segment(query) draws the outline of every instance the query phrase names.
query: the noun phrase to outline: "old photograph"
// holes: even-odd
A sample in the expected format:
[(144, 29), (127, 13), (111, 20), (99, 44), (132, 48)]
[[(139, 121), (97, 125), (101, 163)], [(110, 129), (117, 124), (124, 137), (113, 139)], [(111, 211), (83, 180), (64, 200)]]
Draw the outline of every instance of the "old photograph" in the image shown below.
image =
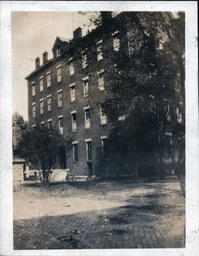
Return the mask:
[(12, 12), (13, 115), (12, 119), (13, 161), (13, 238), (14, 250), (63, 249), (107, 249), (181, 248), (185, 248), (185, 136), (185, 12), (114, 12), (108, 11), (78, 12)]
[(193, 1), (1, 1), (0, 6), (1, 17), (0, 134), (0, 255), (13, 256), (81, 255), (150, 256), (197, 256), (199, 248), (199, 163), (198, 65), (197, 2)]

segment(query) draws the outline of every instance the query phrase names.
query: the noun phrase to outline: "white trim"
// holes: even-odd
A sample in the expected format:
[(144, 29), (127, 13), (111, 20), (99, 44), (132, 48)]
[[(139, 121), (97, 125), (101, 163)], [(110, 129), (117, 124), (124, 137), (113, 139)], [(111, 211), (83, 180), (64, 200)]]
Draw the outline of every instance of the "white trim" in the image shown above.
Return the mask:
[(43, 75), (39, 77), (39, 80), (43, 79)]
[(70, 112), (71, 114), (78, 113), (76, 112), (78, 111), (74, 110)]
[(51, 122), (52, 121), (52, 117), (51, 119), (48, 119), (47, 122)]
[(39, 124), (44, 124), (46, 122), (43, 121)]
[(63, 118), (63, 115), (59, 115), (58, 118), (58, 119)]
[(45, 74), (48, 75), (52, 72), (50, 71), (49, 71)]
[(58, 93), (62, 92), (62, 89), (60, 89), (56, 92)]
[(50, 98), (51, 96), (51, 94), (47, 95), (47, 98)]
[(42, 98), (41, 97), (40, 102), (45, 100)]
[(102, 44), (100, 43), (103, 43), (103, 39), (102, 39), (98, 41), (97, 40), (96, 45)]
[(74, 87), (75, 86), (75, 82), (71, 84), (70, 83), (69, 87)]
[(68, 61), (70, 62), (74, 61), (74, 57), (71, 57), (71, 59), (70, 57)]
[(85, 138), (85, 142), (89, 142), (93, 140), (90, 138), (86, 139)]
[(112, 36), (118, 35), (116, 34), (119, 34), (119, 31), (118, 30), (114, 32), (113, 31)]
[(35, 103), (37, 102), (34, 102), (33, 101), (32, 106), (37, 104)]
[(87, 76), (83, 78), (82, 77), (82, 81), (84, 81), (89, 80), (89, 76)]
[(61, 67), (61, 65), (60, 63), (57, 67), (56, 65), (56, 69), (57, 69)]
[(102, 73), (104, 73), (104, 69), (101, 70), (97, 72), (98, 75)]
[(109, 137), (107, 136), (101, 136), (101, 138), (100, 136), (101, 140), (106, 139)]
[(72, 144), (78, 144), (78, 141), (73, 141)]
[(83, 108), (85, 110), (90, 109), (90, 106), (87, 106)]
[(33, 85), (34, 84), (35, 86), (35, 81), (34, 81), (30, 83), (32, 84), (30, 85)]
[(33, 127), (32, 128), (36, 127), (36, 124), (35, 124), (31, 126)]

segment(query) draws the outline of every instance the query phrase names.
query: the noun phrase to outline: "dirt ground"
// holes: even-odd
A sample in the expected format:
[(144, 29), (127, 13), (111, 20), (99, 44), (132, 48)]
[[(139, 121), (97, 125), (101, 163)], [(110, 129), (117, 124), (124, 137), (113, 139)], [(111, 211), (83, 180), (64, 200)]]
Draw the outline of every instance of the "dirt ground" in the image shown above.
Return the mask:
[(183, 248), (185, 245), (185, 200), (178, 179), (173, 175), (162, 180), (146, 182), (137, 182), (129, 180), (102, 180), (78, 183), (72, 183), (52, 184), (48, 187), (42, 187), (33, 183), (15, 184), (14, 188), (13, 199), (14, 213), (13, 211), (14, 227), (14, 249), (56, 249), (99, 248)]

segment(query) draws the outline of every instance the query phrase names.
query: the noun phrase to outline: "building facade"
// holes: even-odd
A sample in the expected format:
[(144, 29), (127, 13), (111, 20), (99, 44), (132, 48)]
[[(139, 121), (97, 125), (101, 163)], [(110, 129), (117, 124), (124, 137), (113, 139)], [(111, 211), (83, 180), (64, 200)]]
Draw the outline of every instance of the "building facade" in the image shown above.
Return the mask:
[(107, 152), (106, 143), (111, 127), (106, 115), (100, 105), (106, 95), (106, 84), (107, 74), (110, 68), (114, 68), (116, 61), (119, 56), (120, 52), (128, 54), (128, 45), (127, 34), (122, 27), (127, 23), (124, 15), (119, 15), (114, 18), (111, 17), (111, 13), (104, 12), (102, 15), (102, 25), (83, 37), (81, 28), (75, 29), (73, 39), (69, 41), (63, 38), (57, 37), (52, 49), (53, 53), (53, 59), (48, 60), (48, 52), (43, 52), (43, 63), (41, 66), (39, 57), (35, 61), (35, 70), (29, 75), (26, 78), (28, 82), (28, 111), (30, 124), (33, 126), (38, 125), (58, 128), (65, 138), (70, 138), (72, 141), (71, 151), (66, 152), (64, 161), (62, 157), (62, 159), (55, 168), (69, 169), (71, 174), (77, 176), (85, 176), (92, 177), (95, 173), (95, 169), (96, 159), (99, 151), (101, 151), (106, 162)]
[[(60, 158), (54, 169), (69, 169), (72, 175), (79, 176), (92, 177), (95, 173), (97, 166), (97, 160), (100, 153), (103, 157), (104, 162), (107, 158), (107, 149), (106, 145), (108, 137), (112, 127), (100, 104), (106, 97), (106, 87), (109, 77), (109, 71), (117, 68), (117, 61), (121, 55), (132, 58), (134, 51), (140, 51), (141, 47), (141, 38), (145, 36), (143, 31), (138, 31), (135, 22), (130, 14), (122, 13), (112, 18), (111, 12), (101, 12), (102, 24), (83, 37), (81, 28), (76, 29), (73, 33), (73, 39), (69, 40), (59, 37), (57, 37), (52, 49), (53, 54), (53, 58), (48, 61), (48, 53), (44, 51), (42, 66), (38, 57), (35, 61), (35, 70), (30, 74), (26, 78), (28, 82), (28, 111), (30, 124), (34, 127), (36, 125), (58, 128), (61, 134), (67, 139), (72, 140), (71, 149), (66, 151)], [(137, 173), (137, 169), (133, 167), (135, 174)]]

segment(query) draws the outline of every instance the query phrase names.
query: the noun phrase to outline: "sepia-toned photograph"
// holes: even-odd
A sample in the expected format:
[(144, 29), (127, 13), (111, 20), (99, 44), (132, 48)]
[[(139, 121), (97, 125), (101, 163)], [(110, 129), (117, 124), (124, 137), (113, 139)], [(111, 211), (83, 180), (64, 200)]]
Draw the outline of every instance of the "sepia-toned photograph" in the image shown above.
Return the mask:
[[(187, 75), (190, 48), (188, 50), (187, 30), (190, 14), (185, 8), (141, 8), (127, 8), (135, 2), (130, 0), (124, 8), (114, 8), (103, 8), (103, 5), (90, 8), (77, 7), (61, 8), (66, 2), (46, 3), (28, 2), (26, 8), (11, 8), (10, 17), (10, 32), (11, 62), (10, 68), (11, 94), (11, 115), (10, 157), (11, 167), (7, 169), (10, 179), (10, 195), (6, 210), (12, 214), (8, 230), (11, 240), (10, 248), (4, 255), (46, 255), (56, 250), (62, 254), (65, 250), (70, 253), (78, 252), (83, 255), (86, 249), (122, 249), (114, 251), (123, 253), (129, 249), (136, 253), (143, 249), (175, 249), (186, 250), (189, 242), (198, 240), (197, 221), (195, 231), (190, 230), (190, 186), (190, 180), (195, 175), (187, 176), (190, 172), (190, 157), (187, 152), (190, 148), (190, 138), (188, 125), (190, 118), (189, 95), (190, 81)], [(192, 139), (193, 150), (198, 142)], [(196, 218), (193, 201), (193, 219)], [(0, 233), (6, 232), (4, 224)], [(0, 193), (8, 182), (5, 178), (5, 183)], [(193, 181), (193, 189), (197, 187)], [(5, 201), (4, 193), (1, 199)], [(44, 253), (38, 254), (42, 249)], [(4, 115), (2, 110), (1, 119)]]
[[(12, 12), (12, 28), (13, 71), (20, 80), (25, 78), (26, 82), (14, 84), (13, 106), (20, 107), (21, 95), (27, 92), (26, 101), (13, 115), (13, 219), (14, 249), (93, 249), (124, 248), (185, 248), (185, 12), (106, 12)], [(23, 72), (24, 76), (18, 77)]]

